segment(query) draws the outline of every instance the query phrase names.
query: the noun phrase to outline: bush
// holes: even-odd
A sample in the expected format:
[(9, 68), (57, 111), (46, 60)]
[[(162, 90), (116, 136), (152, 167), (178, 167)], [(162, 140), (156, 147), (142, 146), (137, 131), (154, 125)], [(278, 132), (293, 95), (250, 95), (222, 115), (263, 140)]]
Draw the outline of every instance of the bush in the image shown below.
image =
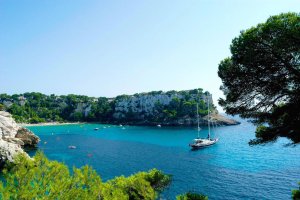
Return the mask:
[(177, 200), (208, 200), (208, 197), (204, 195), (190, 192), (187, 193), (182, 195), (177, 196), (176, 199)]
[(0, 103), (0, 111), (1, 111), (5, 110), (5, 106), (4, 105)]
[(292, 192), (292, 196), (293, 200), (300, 200), (300, 181), (299, 184), (299, 189), (297, 190), (293, 190)]
[(154, 169), (147, 172), (142, 172), (126, 177), (123, 176), (115, 178), (104, 183), (94, 170), (90, 166), (85, 166), (81, 168), (73, 168), (73, 172), (70, 174), (68, 167), (62, 163), (55, 161), (50, 161), (45, 157), (43, 153), (39, 152), (31, 159), (24, 154), (21, 154), (16, 157), (14, 164), (8, 163), (3, 171), (4, 180), (0, 182), (0, 199), (92, 199), (114, 200), (125, 199), (135, 200), (144, 199), (152, 200), (156, 198), (161, 190), (167, 186), (170, 182), (170, 178), (168, 175), (164, 175), (161, 171)]
[(45, 122), (45, 120), (41, 118), (37, 117), (33, 117), (28, 121), (32, 124)]

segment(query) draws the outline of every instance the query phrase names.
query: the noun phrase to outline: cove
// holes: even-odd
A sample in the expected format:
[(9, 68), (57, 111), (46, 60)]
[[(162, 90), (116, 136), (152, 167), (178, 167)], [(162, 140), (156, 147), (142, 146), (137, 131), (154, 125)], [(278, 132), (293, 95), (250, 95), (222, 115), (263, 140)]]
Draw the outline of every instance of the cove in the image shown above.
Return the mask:
[[(297, 183), (300, 179), (300, 146), (284, 146), (290, 142), (286, 139), (280, 139), (276, 142), (257, 146), (249, 146), (247, 142), (255, 136), (255, 128), (250, 122), (237, 118), (242, 124), (235, 126), (226, 126), (213, 128), (212, 135), (221, 138), (216, 145), (196, 151), (191, 151), (188, 145), (196, 135), (196, 128), (168, 127), (121, 126), (102, 124), (84, 124), (49, 126), (33, 126), (28, 128), (41, 138), (39, 149), (43, 151), (49, 159), (61, 161), (65, 163), (70, 167), (74, 166), (79, 167), (88, 164), (96, 170), (104, 181), (122, 175), (128, 176), (130, 174), (155, 168), (162, 170), (168, 174), (172, 174), (173, 180), (169, 188), (160, 195), (164, 199), (174, 199), (177, 194), (189, 191), (199, 192), (209, 196), (210, 199), (290, 199), (292, 189), (297, 187)], [(208, 130), (204, 128), (201, 132), (201, 137), (205, 137)], [(69, 145), (74, 145), (77, 149), (68, 149)], [(96, 132), (94, 128), (100, 128)], [(31, 156), (36, 152), (32, 151)]]

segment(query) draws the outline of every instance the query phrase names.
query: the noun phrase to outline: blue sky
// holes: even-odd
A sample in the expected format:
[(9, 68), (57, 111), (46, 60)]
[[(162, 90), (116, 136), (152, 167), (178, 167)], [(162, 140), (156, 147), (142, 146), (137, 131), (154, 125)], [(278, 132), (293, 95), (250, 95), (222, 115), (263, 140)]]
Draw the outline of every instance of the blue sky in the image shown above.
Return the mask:
[(211, 92), (215, 100), (222, 96), (222, 92), (218, 90), (221, 82), (217, 75), (218, 64), (221, 60), (230, 55), (229, 48), (232, 39), (240, 34), (239, 32), (266, 20), (269, 16), (289, 11), (300, 12), (300, 4), (299, 0), (194, 0), (183, 1), (171, 0), (145, 0), (127, 1), (115, 0), (111, 1), (89, 0), (0, 0), (0, 93), (6, 93), (10, 94), (37, 91), (47, 94), (80, 94), (92, 96), (104, 96), (111, 97), (121, 94), (131, 94), (156, 90), (180, 90), (191, 89), (200, 87)]

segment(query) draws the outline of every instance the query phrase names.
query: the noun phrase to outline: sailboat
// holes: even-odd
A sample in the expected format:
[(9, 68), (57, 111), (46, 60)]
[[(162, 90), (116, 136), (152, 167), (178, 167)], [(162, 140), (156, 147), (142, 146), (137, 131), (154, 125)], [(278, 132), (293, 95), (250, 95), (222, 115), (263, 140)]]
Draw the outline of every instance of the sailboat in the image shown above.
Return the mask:
[(199, 125), (199, 121), (198, 102), (197, 105), (197, 120), (198, 128), (197, 126), (198, 137), (195, 139), (194, 140), (192, 144), (189, 144), (189, 146), (193, 149), (198, 149), (210, 146), (216, 143), (219, 139), (217, 138), (211, 138), (210, 133), (211, 129), (210, 128), (210, 118), (209, 101), (209, 97), (208, 99), (208, 113), (207, 117), (208, 125), (208, 134), (207, 138), (201, 138), (199, 137), (199, 133), (201, 129)]

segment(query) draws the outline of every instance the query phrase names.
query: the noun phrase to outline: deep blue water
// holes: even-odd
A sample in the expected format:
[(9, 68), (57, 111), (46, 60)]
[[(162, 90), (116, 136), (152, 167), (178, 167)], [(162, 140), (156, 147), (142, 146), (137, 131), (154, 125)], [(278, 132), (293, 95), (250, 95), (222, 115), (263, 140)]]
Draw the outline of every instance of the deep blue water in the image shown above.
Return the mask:
[[(195, 151), (189, 149), (188, 144), (196, 135), (196, 130), (192, 128), (157, 127), (119, 126), (95, 124), (28, 127), (42, 139), (38, 147), (43, 150), (48, 158), (64, 162), (70, 167), (75, 166), (80, 167), (86, 164), (91, 165), (101, 176), (104, 181), (120, 175), (129, 175), (137, 172), (156, 168), (173, 175), (173, 181), (171, 185), (161, 196), (165, 199), (173, 199), (178, 194), (190, 191), (199, 192), (208, 195), (210, 200), (221, 199), (291, 199), (291, 189), (297, 188), (297, 183), (300, 179), (300, 146), (284, 146), (290, 142), (286, 139), (280, 139), (275, 143), (252, 147), (248, 145), (249, 140), (254, 138), (255, 127), (246, 121), (238, 119), (243, 123), (236, 126), (218, 127), (213, 130), (213, 134), (221, 139), (217, 144), (208, 148)], [(68, 145), (75, 145), (78, 149), (68, 149)], [(205, 129), (200, 132), (204, 138), (207, 133)], [(97, 131), (93, 131), (96, 127), (101, 128)]]

